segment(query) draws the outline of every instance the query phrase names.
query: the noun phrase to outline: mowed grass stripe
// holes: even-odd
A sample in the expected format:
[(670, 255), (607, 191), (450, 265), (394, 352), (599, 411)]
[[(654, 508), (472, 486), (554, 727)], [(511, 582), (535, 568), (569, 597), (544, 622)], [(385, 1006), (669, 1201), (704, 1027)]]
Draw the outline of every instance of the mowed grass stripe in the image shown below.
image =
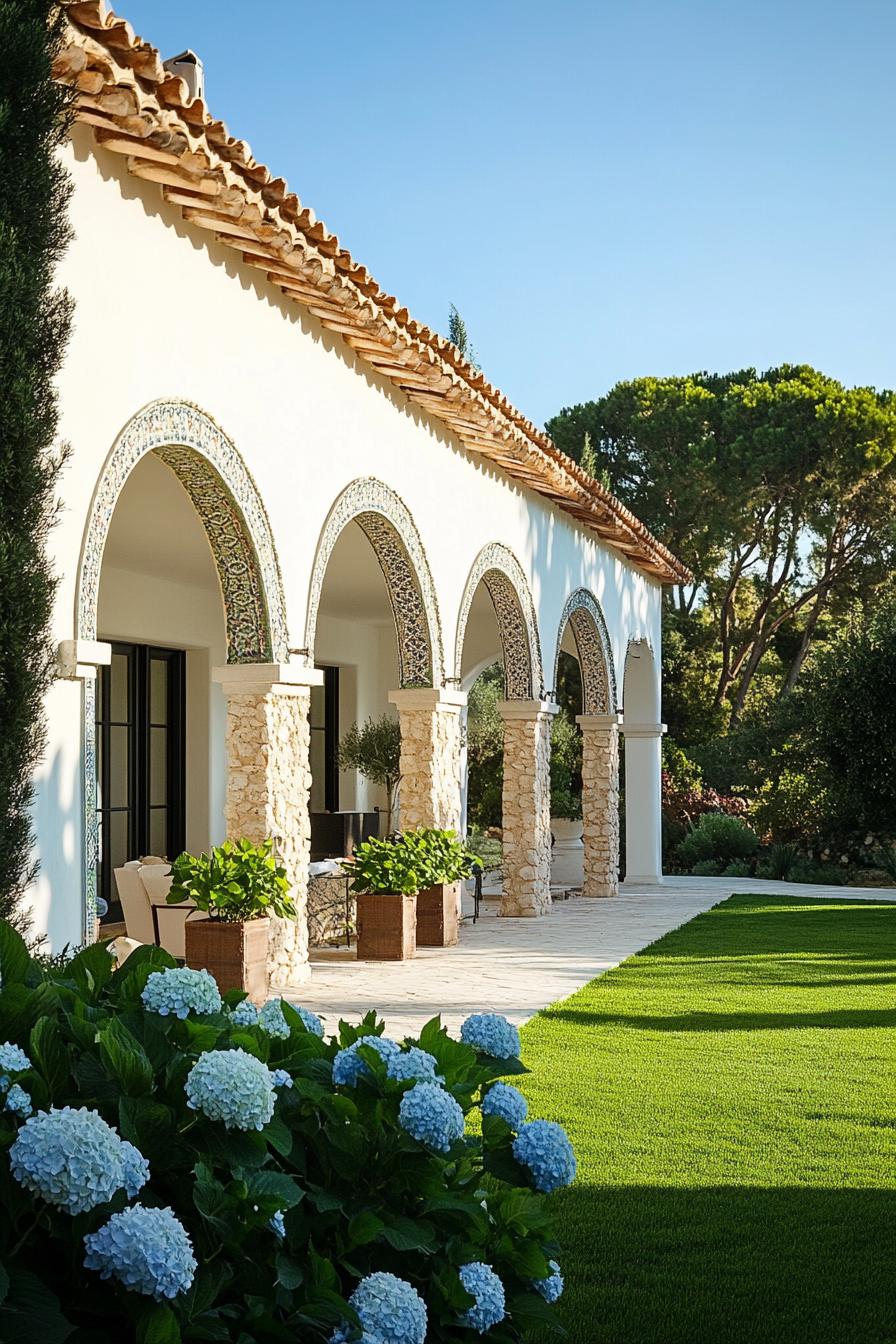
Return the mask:
[(896, 1340), (896, 903), (751, 896), (734, 896), (535, 1018), (523, 1031), (523, 1058), (533, 1073), (522, 1081), (532, 1115), (560, 1121), (571, 1135), (580, 1163), (576, 1186), (555, 1196), (566, 1288), (562, 1313), (572, 1344), (766, 1344), (776, 1343), (891, 1344)]

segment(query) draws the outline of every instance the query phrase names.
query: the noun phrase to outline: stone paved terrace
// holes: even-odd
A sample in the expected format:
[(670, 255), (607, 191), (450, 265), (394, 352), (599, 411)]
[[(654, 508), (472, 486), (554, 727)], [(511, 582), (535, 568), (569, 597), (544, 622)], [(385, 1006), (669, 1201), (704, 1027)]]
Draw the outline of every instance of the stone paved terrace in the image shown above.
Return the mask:
[(323, 1015), (328, 1029), (334, 1029), (340, 1016), (352, 1020), (374, 1007), (385, 1019), (388, 1032), (397, 1037), (415, 1033), (437, 1012), (452, 1033), (471, 1011), (496, 1010), (520, 1025), (542, 1008), (573, 993), (584, 984), (734, 892), (762, 892), (814, 897), (896, 900), (896, 890), (834, 887), (743, 879), (672, 877), (661, 887), (625, 887), (612, 899), (576, 899), (555, 903), (551, 915), (540, 919), (498, 917), (497, 901), (483, 901), (480, 922), (463, 924), (458, 947), (446, 949), (420, 949), (415, 959), (405, 963), (357, 962), (353, 948), (314, 950), (312, 982), (286, 994)]

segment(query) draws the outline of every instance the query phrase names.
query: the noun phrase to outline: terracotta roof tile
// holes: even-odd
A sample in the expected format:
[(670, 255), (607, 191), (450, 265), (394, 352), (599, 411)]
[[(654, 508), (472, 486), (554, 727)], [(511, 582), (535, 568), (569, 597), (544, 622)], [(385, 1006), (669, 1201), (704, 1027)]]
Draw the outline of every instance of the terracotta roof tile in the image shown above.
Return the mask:
[(305, 307), (429, 415), (447, 425), (466, 447), (556, 504), (634, 564), (664, 584), (688, 581), (689, 572), (625, 506), (563, 453), (444, 338), (413, 319), (395, 297), (384, 293), (369, 273), (286, 184), (255, 160), (248, 143), (232, 136), (225, 123), (211, 116), (202, 99), (192, 99), (186, 81), (164, 69), (160, 54), (101, 0), (63, 0), (69, 23), (68, 39), (53, 68), (57, 78), (75, 90), (75, 117), (93, 128), (98, 144), (125, 157), (131, 174), (155, 182), (188, 221), (242, 254), (243, 260), (260, 270), (291, 299)]

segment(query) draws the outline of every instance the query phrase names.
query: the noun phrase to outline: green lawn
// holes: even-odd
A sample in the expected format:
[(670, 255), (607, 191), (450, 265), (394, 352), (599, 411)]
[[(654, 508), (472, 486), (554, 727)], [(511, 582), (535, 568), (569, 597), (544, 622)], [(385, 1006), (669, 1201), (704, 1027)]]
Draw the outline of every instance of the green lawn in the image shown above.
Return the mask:
[(573, 1344), (837, 1344), (896, 1342), (896, 904), (736, 895), (537, 1017), (523, 1032), (523, 1058), (533, 1072), (523, 1083), (532, 1115), (557, 1120), (567, 1128), (580, 1160), (577, 1184), (555, 1197), (565, 1279), (563, 1319)]

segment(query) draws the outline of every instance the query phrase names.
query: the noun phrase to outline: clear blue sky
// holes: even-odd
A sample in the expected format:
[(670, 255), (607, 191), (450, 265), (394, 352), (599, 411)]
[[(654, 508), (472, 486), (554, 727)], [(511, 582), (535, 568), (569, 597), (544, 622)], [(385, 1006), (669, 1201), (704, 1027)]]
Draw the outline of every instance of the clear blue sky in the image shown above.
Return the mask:
[(896, 386), (896, 173), (894, 169), (896, 6), (889, 0), (641, 0), (454, 0), (450, 5), (424, 0), (255, 0), (120, 0), (116, 8), (167, 57), (190, 45), (205, 61), (209, 105), (300, 197), (417, 317), (444, 332), (449, 302), (459, 306), (487, 374), (538, 424), (562, 407), (598, 395), (621, 378), (793, 361), (812, 363), (848, 383)]

